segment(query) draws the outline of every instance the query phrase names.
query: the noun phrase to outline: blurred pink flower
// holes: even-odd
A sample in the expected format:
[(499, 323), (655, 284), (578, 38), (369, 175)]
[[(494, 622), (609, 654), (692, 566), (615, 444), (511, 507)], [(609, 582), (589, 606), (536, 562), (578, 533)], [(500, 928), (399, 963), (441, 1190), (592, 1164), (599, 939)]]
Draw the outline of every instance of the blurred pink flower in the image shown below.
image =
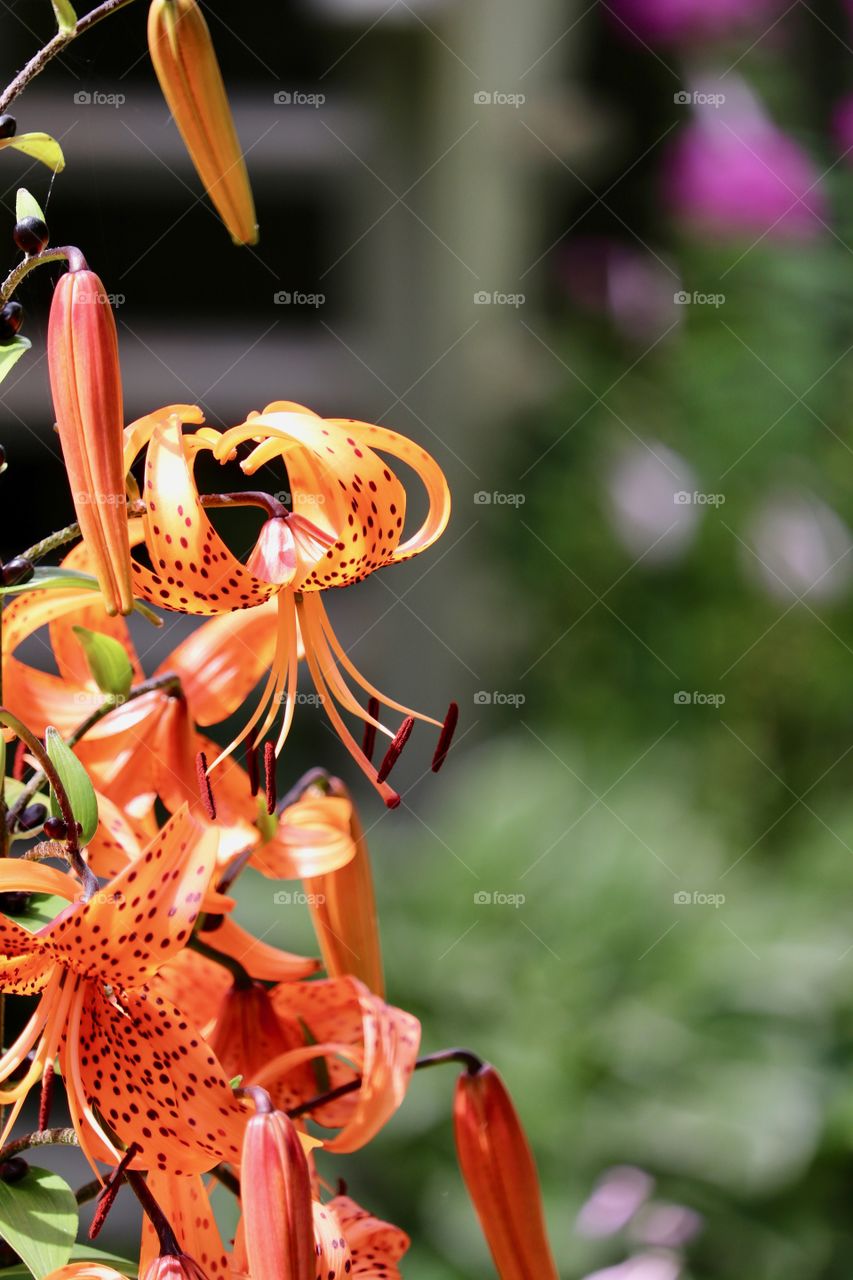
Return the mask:
[(675, 268), (653, 253), (605, 236), (583, 235), (573, 239), (565, 251), (562, 275), (568, 293), (573, 301), (588, 310), (608, 316), (623, 335), (633, 341), (646, 344), (656, 341), (676, 321), (681, 322), (683, 314), (673, 307), (673, 297), (682, 285)]
[(734, 31), (773, 19), (780, 8), (780, 0), (608, 0), (608, 6), (619, 21), (639, 38), (665, 42), (690, 41), (724, 37)]
[(744, 235), (780, 238), (806, 238), (818, 233), (828, 214), (817, 170), (809, 154), (772, 122), (743, 83), (726, 83), (725, 101), (719, 106), (699, 106), (671, 148), (665, 168), (664, 185), (667, 201), (678, 216), (701, 231), (720, 237)]

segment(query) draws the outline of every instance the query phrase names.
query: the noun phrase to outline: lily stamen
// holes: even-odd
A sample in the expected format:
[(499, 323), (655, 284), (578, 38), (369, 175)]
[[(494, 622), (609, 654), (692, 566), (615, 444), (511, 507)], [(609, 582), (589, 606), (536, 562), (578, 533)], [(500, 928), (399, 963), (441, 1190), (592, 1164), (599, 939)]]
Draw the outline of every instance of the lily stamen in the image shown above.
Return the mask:
[(196, 758), (196, 768), (199, 793), (207, 815), (211, 821), (215, 821), (217, 816), (214, 796), (209, 776), (206, 756), (204, 751), (198, 751)]

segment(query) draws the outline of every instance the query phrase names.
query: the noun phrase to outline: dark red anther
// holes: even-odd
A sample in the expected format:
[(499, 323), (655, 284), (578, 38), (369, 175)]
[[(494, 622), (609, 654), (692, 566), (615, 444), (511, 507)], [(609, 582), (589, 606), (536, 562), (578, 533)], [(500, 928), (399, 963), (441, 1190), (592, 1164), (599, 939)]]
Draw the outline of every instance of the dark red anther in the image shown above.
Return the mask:
[(216, 807), (210, 780), (207, 774), (207, 765), (206, 754), (202, 751), (198, 751), (196, 758), (196, 768), (199, 791), (202, 802), (208, 817), (212, 821), (216, 821)]
[(39, 1104), (38, 1121), (38, 1130), (44, 1130), (48, 1128), (54, 1092), (55, 1074), (53, 1064), (48, 1062), (43, 1071)]
[(4, 586), (12, 586), (27, 580), (32, 576), (34, 569), (32, 562), (24, 557), (17, 556), (5, 563), (0, 571), (0, 577)]
[(12, 776), (14, 780), (19, 781), (23, 780), (26, 764), (25, 760), (27, 749), (26, 743), (20, 739), (17, 744), (14, 758)]
[(275, 811), (277, 795), (276, 788), (276, 764), (273, 744), (268, 741), (264, 746), (265, 795), (268, 815), (272, 815)]
[(36, 803), (26, 807), (17, 818), (17, 829), (21, 832), (27, 832), (43, 827), (47, 814), (46, 806), (41, 803)]
[(55, 816), (51, 816), (45, 819), (43, 830), (46, 837), (52, 840), (64, 840), (67, 835), (67, 827), (65, 822), (61, 817)]
[(458, 704), (453, 700), (449, 706), (439, 737), (431, 765), (432, 771), (437, 773), (443, 765), (449, 751), (458, 722), (459, 712)]
[(126, 1169), (141, 1148), (136, 1143), (132, 1143), (119, 1163), (100, 1196), (89, 1231), (89, 1238), (94, 1239), (98, 1236), (111, 1209), (123, 1182)]
[(380, 764), (377, 773), (377, 782), (384, 782), (403, 750), (411, 734), (414, 724), (414, 718), (410, 716), (404, 720), (393, 739)]
[(251, 795), (256, 796), (259, 790), (259, 779), (258, 752), (253, 731), (247, 736), (246, 751), (246, 765), (249, 779)]
[[(362, 750), (368, 761), (372, 761), (377, 731), (376, 726), (368, 721), (365, 724), (362, 746)], [(378, 718), (380, 707), (377, 697), (371, 696), (368, 701), (367, 714), (374, 719)]]
[(386, 797), (385, 802), (386, 807), (390, 810), (396, 809), (401, 804), (401, 796), (395, 791), (391, 790), (389, 795)]

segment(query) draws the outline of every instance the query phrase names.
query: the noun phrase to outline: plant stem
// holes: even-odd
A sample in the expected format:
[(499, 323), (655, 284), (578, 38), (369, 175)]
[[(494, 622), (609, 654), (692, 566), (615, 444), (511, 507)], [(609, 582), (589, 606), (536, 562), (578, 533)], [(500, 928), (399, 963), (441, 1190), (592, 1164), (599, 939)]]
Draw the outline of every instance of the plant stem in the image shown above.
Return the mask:
[(222, 966), (231, 973), (237, 986), (242, 989), (249, 989), (254, 985), (254, 981), (246, 969), (234, 958), (220, 951), (202, 940), (198, 934), (193, 934), (186, 944), (189, 949)]
[(0, 1164), (29, 1149), (44, 1145), (79, 1145), (76, 1132), (73, 1127), (65, 1127), (34, 1131), (9, 1143), (0, 1150)]
[(0, 288), (0, 302), (5, 302), (9, 300), (20, 283), (30, 272), (39, 266), (58, 261), (68, 260), (70, 250), (66, 247), (58, 247), (44, 250), (40, 253), (27, 257), (10, 271)]
[[(476, 1074), (483, 1065), (483, 1061), (470, 1050), (459, 1048), (451, 1048), (420, 1057), (415, 1064), (415, 1071), (435, 1066), (456, 1063), (465, 1066), (470, 1074)], [(358, 1090), (363, 1083), (360, 1076), (327, 1092), (320, 1094), (297, 1106), (287, 1110), (287, 1115), (292, 1118), (298, 1118), (321, 1106)]]
[(131, 1187), (157, 1234), (160, 1247), (160, 1255), (180, 1256), (182, 1251), (169, 1221), (147, 1184), (142, 1174), (136, 1171), (128, 1170), (125, 1175), (126, 1181)]
[(81, 533), (79, 524), (74, 522), (42, 539), (31, 547), (21, 553), (21, 557), (34, 563), (55, 550), (80, 537)]
[(210, 1171), (211, 1175), (227, 1189), (239, 1199), (240, 1193), (240, 1183), (239, 1179), (226, 1163), (220, 1163)]
[(73, 30), (67, 33), (59, 32), (34, 56), (10, 83), (0, 96), (0, 114), (6, 112), (11, 104), (54, 57), (76, 38), (114, 12), (128, 4), (132, 0), (104, 0), (104, 2), (78, 20)]

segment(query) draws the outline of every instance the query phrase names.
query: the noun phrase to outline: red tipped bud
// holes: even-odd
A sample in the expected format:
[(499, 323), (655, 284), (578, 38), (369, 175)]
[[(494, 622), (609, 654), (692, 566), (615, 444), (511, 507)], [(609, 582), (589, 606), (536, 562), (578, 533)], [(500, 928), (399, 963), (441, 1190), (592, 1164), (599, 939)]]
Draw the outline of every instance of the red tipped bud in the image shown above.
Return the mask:
[(99, 277), (87, 269), (69, 271), (60, 280), (54, 292), (48, 328), (48, 360), (55, 415), (74, 504), (83, 537), (90, 550), (108, 614), (128, 613), (133, 609), (133, 599), (123, 459), (123, 407), (116, 327), (112, 309)]
[(501, 1280), (560, 1280), (549, 1246), (536, 1164), (513, 1104), (500, 1075), (491, 1064), (483, 1064), (476, 1073), (466, 1072), (458, 1079), (454, 1104), (454, 1127), (458, 1158), (463, 1177)]
[(151, 58), (161, 89), (193, 163), (213, 203), (235, 242), (246, 244), (256, 244), (258, 234), (254, 205), (246, 168), (207, 23), (196, 0), (153, 0), (148, 18), (148, 39)]
[(241, 1163), (241, 1180), (245, 1245), (252, 1280), (315, 1280), (315, 1260), (311, 1187), (309, 1168), (300, 1136), (293, 1123), (284, 1113), (271, 1110), (258, 1110), (247, 1124)]

